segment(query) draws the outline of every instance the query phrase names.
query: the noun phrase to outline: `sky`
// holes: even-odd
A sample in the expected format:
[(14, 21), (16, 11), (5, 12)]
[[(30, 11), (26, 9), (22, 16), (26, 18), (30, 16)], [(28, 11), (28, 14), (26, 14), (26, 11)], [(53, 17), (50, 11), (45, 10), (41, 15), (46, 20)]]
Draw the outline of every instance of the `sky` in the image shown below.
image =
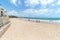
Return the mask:
[(9, 15), (13, 15), (21, 17), (31, 17), (44, 18), (60, 18), (60, 0), (0, 0), (0, 3), (3, 8), (6, 9)]

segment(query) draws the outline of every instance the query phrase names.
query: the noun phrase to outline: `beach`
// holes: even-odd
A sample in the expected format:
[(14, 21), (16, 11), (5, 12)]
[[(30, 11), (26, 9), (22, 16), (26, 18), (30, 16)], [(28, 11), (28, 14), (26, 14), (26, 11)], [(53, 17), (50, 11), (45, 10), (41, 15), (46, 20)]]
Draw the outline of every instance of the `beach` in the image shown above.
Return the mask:
[(51, 24), (42, 22), (38, 23), (40, 22), (34, 22), (30, 21), (22, 20), (18, 18), (10, 18), (10, 21), (11, 25), (10, 26), (4, 34), (0, 39), (1, 40), (60, 40), (60, 25)]

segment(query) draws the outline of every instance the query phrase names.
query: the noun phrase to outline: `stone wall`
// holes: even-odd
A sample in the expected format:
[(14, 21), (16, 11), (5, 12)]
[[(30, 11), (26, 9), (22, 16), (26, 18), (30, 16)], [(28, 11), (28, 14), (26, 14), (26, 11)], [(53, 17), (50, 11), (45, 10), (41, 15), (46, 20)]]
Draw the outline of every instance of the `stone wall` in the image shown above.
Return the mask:
[(9, 23), (5, 25), (0, 28), (0, 37), (2, 37), (2, 35), (6, 32), (10, 25), (10, 23)]

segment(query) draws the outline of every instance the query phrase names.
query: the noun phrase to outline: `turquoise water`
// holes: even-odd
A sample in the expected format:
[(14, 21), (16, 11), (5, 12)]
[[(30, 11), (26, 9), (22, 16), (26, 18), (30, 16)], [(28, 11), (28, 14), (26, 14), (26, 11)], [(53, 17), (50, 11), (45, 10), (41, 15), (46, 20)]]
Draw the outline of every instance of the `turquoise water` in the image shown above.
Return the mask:
[(36, 19), (47, 20), (60, 20), (60, 18), (43, 18), (31, 17), (19, 17), (21, 18), (32, 19)]
[(60, 20), (60, 18), (40, 18), (38, 19), (47, 20)]
[(27, 19), (35, 19), (46, 20), (60, 20), (60, 18), (31, 18), (27, 17)]
[(44, 22), (49, 23), (56, 24), (60, 25), (60, 18), (35, 18), (27, 17), (23, 17), (24, 20), (29, 20), (37, 22)]

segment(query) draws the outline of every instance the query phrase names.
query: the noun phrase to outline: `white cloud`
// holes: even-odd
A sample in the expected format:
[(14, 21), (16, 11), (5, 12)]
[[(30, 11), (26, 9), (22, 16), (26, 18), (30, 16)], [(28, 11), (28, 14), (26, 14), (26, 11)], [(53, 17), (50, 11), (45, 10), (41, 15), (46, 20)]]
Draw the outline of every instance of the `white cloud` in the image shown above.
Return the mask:
[(18, 5), (16, 4), (17, 0), (10, 0), (11, 3), (15, 5)]
[[(33, 7), (34, 7), (38, 4), (41, 4), (41, 6), (45, 7), (46, 5), (54, 2), (53, 0), (25, 0), (24, 2), (27, 7), (30, 7), (28, 6)], [(10, 2), (16, 6), (20, 5), (18, 6), (20, 6), (21, 4), (21, 0), (10, 0)], [(59, 3), (60, 3), (60, 2), (59, 1)]]
[(48, 9), (38, 9), (40, 10), (32, 9), (27, 9), (21, 12), (23, 13), (19, 14), (22, 16), (29, 16), (27, 17), (32, 16), (30, 17), (35, 16), (36, 17), (42, 15), (49, 16), (50, 15)]
[(56, 12), (57, 14), (60, 13), (60, 9), (59, 8)]
[(60, 5), (60, 0), (58, 0), (57, 4)]
[(29, 6), (33, 8), (34, 7), (38, 4), (39, 4), (39, 0), (27, 0), (23, 3), (25, 3), (25, 6), (29, 7)]
[(37, 4), (41, 4), (42, 6), (46, 6), (48, 4), (53, 3), (53, 0), (26, 0), (25, 2), (26, 6), (36, 6)]
[(20, 6), (21, 4), (21, 0), (10, 0), (11, 3), (16, 6)]
[(53, 0), (40, 0), (40, 2), (42, 6), (47, 6), (45, 5), (49, 4), (53, 3)]
[(9, 11), (9, 15), (13, 15), (18, 16), (18, 12), (14, 10), (10, 10), (12, 11)]

